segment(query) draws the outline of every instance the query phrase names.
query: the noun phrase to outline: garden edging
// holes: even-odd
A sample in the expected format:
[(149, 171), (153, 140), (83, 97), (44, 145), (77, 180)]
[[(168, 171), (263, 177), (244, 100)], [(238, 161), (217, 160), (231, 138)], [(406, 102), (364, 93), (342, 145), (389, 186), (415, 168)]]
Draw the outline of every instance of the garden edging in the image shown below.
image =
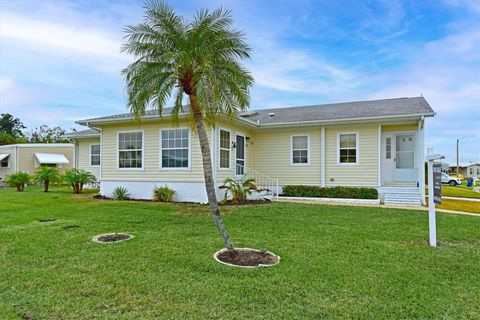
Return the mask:
[(321, 202), (333, 202), (337, 203), (358, 204), (379, 205), (380, 203), (380, 199), (359, 199), (337, 198), (327, 198), (305, 197), (293, 197), (279, 196), (278, 199), (280, 201), (298, 201)]

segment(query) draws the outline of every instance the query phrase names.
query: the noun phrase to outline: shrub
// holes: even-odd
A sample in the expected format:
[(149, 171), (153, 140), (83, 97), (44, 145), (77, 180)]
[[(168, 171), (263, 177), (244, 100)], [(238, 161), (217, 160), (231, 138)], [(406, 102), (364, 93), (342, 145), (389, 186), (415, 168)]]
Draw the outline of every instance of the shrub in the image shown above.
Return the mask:
[(258, 187), (255, 184), (255, 179), (247, 179), (244, 181), (236, 181), (232, 178), (228, 178), (224, 180), (224, 185), (220, 186), (220, 189), (225, 189), (225, 196), (224, 201), (227, 201), (228, 192), (230, 192), (232, 196), (232, 202), (242, 202), (246, 201), (248, 195), (255, 191), (259, 191)]
[(6, 177), (5, 182), (8, 186), (17, 188), (17, 191), (24, 191), (25, 185), (31, 182), (31, 177), (28, 172), (25, 172), (21, 171), (16, 173), (11, 174)]
[(49, 187), (50, 183), (54, 183), (59, 181), (60, 180), (60, 176), (57, 169), (52, 167), (44, 166), (42, 166), (36, 173), (33, 179), (37, 182), (43, 183), (44, 185), (44, 192), (48, 192)]
[(321, 187), (317, 186), (295, 185), (285, 185), (283, 188), (283, 196), (300, 197), (309, 197), (332, 198), (364, 199), (378, 199), (378, 193), (377, 189), (373, 188), (344, 187)]
[(113, 190), (112, 194), (112, 198), (116, 200), (128, 200), (130, 195), (129, 191), (126, 188), (122, 187), (117, 187)]
[(84, 184), (92, 183), (96, 182), (96, 177), (91, 173), (85, 170), (73, 169), (69, 169), (71, 170), (66, 170), (63, 177), (64, 181), (72, 186), (74, 193), (78, 194), (82, 192)]
[(166, 185), (162, 187), (155, 187), (153, 191), (153, 200), (159, 202), (172, 202), (173, 198), (175, 194), (175, 190)]

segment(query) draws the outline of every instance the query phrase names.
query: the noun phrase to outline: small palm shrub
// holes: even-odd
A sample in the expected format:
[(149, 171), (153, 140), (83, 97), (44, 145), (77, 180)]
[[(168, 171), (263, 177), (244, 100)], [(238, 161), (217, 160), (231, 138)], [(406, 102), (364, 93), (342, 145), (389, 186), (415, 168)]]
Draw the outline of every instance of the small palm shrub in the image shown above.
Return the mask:
[(122, 187), (117, 187), (113, 190), (112, 194), (112, 198), (115, 200), (128, 200), (130, 195), (129, 191), (126, 188)]
[(232, 178), (228, 178), (224, 180), (224, 185), (221, 186), (220, 189), (225, 189), (225, 196), (224, 200), (226, 202), (229, 191), (232, 196), (232, 202), (236, 203), (243, 202), (247, 200), (247, 196), (256, 191), (260, 191), (258, 187), (257, 187), (255, 183), (255, 179), (250, 178), (243, 181), (236, 181)]
[(175, 194), (176, 193), (174, 189), (169, 187), (166, 185), (162, 187), (158, 186), (154, 188), (153, 193), (153, 200), (159, 202), (172, 202), (173, 198)]
[(83, 191), (83, 187), (85, 184), (92, 183), (96, 182), (96, 177), (91, 173), (89, 171), (77, 169), (70, 169), (65, 171), (63, 178), (64, 181), (72, 186), (73, 190), (74, 193), (78, 194), (82, 192)]
[(49, 187), (50, 183), (54, 183), (59, 181), (60, 180), (60, 176), (58, 171), (55, 167), (42, 166), (36, 173), (34, 177), (34, 182), (39, 182), (44, 184), (44, 192), (48, 192)]
[(28, 172), (25, 172), (21, 171), (16, 173), (11, 174), (6, 177), (5, 182), (8, 186), (17, 188), (17, 191), (24, 191), (25, 185), (31, 182), (31, 177)]

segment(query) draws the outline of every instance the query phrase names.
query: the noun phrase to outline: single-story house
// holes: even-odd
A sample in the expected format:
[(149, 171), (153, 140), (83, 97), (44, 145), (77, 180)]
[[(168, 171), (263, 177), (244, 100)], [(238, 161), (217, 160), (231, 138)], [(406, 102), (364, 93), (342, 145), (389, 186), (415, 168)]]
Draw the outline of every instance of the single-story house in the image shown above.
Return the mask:
[(73, 167), (74, 159), (74, 145), (69, 143), (27, 143), (25, 144), (16, 144), (0, 146), (0, 179), (4, 180), (7, 175), (21, 171), (25, 171), (33, 175), (37, 171), (39, 167), (44, 165), (57, 167), (61, 171)]
[[(273, 194), (281, 193), (283, 185), (352, 186), (377, 188), (385, 202), (424, 204), (424, 125), (427, 117), (433, 117), (435, 113), (423, 97), (413, 97), (282, 108), (253, 110), (241, 113), (233, 120), (222, 116), (218, 117), (214, 128), (209, 129), (214, 178), (217, 186), (221, 186), (225, 178), (254, 177), (259, 185)], [(138, 121), (129, 113), (82, 120), (77, 122), (91, 129), (69, 135), (76, 141), (76, 167), (92, 171), (99, 177), (102, 195), (110, 195), (116, 186), (126, 187), (134, 198), (151, 199), (154, 186), (168, 185), (176, 190), (176, 201), (206, 202), (202, 162), (198, 138), (187, 122), (186, 115), (180, 115), (179, 124), (175, 124), (169, 116), (171, 109), (166, 108), (160, 118), (157, 111), (149, 111)], [(218, 189), (218, 197), (223, 198), (223, 192)]]
[[(465, 177), (466, 178), (473, 178), (475, 177), (480, 178), (480, 163), (459, 163), (459, 173)], [(457, 168), (456, 164), (449, 166), (449, 173), (452, 174), (456, 174), (457, 172)]]

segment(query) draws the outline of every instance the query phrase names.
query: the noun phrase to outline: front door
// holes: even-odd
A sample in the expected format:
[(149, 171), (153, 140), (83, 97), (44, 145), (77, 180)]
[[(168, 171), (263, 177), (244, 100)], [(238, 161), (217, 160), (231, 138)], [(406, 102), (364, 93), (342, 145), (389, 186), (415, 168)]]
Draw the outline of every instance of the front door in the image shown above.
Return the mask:
[(394, 162), (395, 155), (394, 151), (392, 147), (394, 144), (395, 136), (391, 134), (387, 134), (389, 135), (384, 135), (383, 141), (382, 156), (382, 170), (383, 184), (388, 185), (394, 182), (394, 172), (395, 160)]
[(415, 172), (415, 134), (397, 134), (395, 137), (395, 166), (394, 173), (395, 181), (416, 181)]
[(242, 135), (238, 135), (237, 133), (236, 138), (236, 175), (239, 176), (243, 176), (245, 173), (245, 137)]

